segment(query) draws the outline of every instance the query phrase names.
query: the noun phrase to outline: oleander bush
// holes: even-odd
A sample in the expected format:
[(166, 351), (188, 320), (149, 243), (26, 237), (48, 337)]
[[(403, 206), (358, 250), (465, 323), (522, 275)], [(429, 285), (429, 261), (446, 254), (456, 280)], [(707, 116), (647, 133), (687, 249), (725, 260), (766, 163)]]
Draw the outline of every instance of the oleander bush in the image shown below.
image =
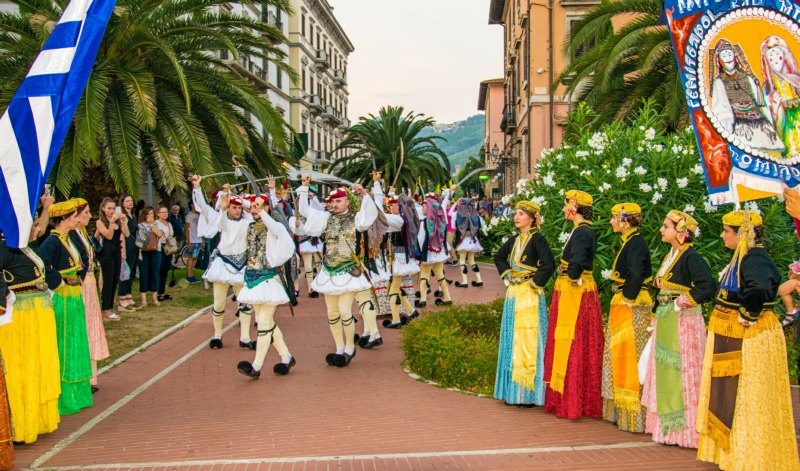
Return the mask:
[(409, 369), (421, 376), (445, 386), (482, 394), (492, 394), (494, 386), (503, 299), (486, 304), (463, 306), (454, 306), (439, 312), (432, 313), (408, 325), (404, 330), (402, 345), (408, 359), (406, 364)]

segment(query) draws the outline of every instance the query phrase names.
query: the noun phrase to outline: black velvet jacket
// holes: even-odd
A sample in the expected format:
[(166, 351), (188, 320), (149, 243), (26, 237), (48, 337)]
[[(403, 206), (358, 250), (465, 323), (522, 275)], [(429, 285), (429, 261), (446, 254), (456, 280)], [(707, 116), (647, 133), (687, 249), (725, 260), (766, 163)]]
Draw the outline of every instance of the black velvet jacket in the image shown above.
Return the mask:
[[(718, 288), (718, 284), (712, 275), (709, 267), (703, 257), (688, 243), (662, 277), (656, 276), (654, 287), (668, 289), (686, 293), (693, 306), (712, 300)], [(669, 253), (662, 263), (666, 263)]]
[[(48, 271), (48, 276), (58, 276), (59, 284), (61, 280), (61, 275), (72, 270), (80, 271), (83, 267), (80, 257), (80, 253), (76, 250), (75, 252), (76, 256), (72, 255), (66, 244), (71, 244), (69, 236), (65, 236), (54, 230), (50, 234), (39, 247), (38, 252)], [(55, 275), (50, 275), (51, 271)], [(49, 278), (47, 283), (50, 284)]]
[(620, 288), (625, 301), (631, 303), (635, 301), (644, 285), (652, 279), (652, 272), (650, 252), (644, 239), (636, 228), (622, 236), (623, 245), (618, 253), (613, 265), (611, 278)]
[(720, 290), (716, 300), (718, 304), (738, 311), (744, 319), (755, 322), (764, 310), (770, 309), (774, 306), (778, 288), (781, 281), (781, 276), (773, 261), (765, 249), (761, 245), (751, 248), (742, 260), (740, 270), (740, 291), (736, 293), (724, 290)]
[(34, 260), (27, 255), (24, 250), (7, 247), (6, 243), (4, 238), (0, 238), (0, 270), (2, 270), (2, 277), (0, 277), (0, 306), (5, 307), (9, 289), (17, 287), (21, 287), (32, 286), (39, 282), (47, 282), (49, 288), (53, 289), (57, 288), (61, 281), (60, 277), (57, 272), (49, 272), (39, 267)]
[[(537, 232), (532, 235), (527, 242), (520, 257), (519, 264), (534, 273), (529, 276), (537, 286), (543, 287), (548, 281), (555, 270), (554, 256), (546, 240), (541, 234)], [(509, 238), (494, 255), (494, 262), (502, 278), (512, 270), (512, 262), (511, 258), (514, 246), (519, 236), (513, 238)]]
[(89, 250), (84, 243), (76, 230), (73, 231), (70, 231), (69, 235), (70, 239), (75, 247), (77, 248), (80, 255), (82, 267), (78, 272), (78, 275), (84, 280), (88, 271), (89, 263)]
[(583, 221), (574, 229), (570, 239), (564, 247), (561, 257), (562, 267), (566, 267), (559, 270), (559, 274), (566, 274), (571, 280), (576, 281), (580, 279), (583, 272), (587, 271), (591, 272), (593, 268), (593, 264), (596, 250), (596, 236), (589, 222)]

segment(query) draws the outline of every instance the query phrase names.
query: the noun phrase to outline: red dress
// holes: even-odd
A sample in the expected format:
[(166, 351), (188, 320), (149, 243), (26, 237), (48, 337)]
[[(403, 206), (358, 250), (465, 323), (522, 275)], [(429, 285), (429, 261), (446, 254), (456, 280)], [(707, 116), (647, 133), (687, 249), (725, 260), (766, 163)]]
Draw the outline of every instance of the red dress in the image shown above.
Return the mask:
[[(558, 307), (561, 294), (559, 290), (554, 291), (551, 304), (544, 363), (544, 381), (548, 384), (545, 400), (545, 410), (561, 418), (578, 419), (582, 417), (602, 418), (602, 402), (601, 393), (604, 340), (602, 318), (598, 292), (594, 288), (584, 292), (575, 324), (574, 338), (570, 347), (564, 384), (563, 394), (554, 391), (550, 386), (553, 365), (555, 342), (554, 335), (559, 316)], [(562, 264), (559, 278), (564, 280), (568, 277), (573, 280), (583, 278), (585, 282), (592, 283), (591, 274), (596, 244), (594, 233), (587, 223), (582, 223), (576, 227), (565, 247), (561, 258)]]

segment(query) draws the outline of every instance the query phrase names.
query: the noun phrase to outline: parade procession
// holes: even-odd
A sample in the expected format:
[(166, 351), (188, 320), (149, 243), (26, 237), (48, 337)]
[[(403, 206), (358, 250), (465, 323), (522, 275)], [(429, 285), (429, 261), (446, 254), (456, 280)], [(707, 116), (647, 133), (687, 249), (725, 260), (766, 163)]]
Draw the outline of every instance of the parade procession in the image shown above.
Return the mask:
[[(800, 6), (791, 1), (697, 2), (662, 0), (585, 2), (373, 0), (77, 0), (59, 2), (0, 1), (0, 272), (0, 470), (154, 469), (474, 469), (485, 470), (718, 469), (728, 471), (800, 470)], [(479, 80), (477, 115), (472, 96)]]

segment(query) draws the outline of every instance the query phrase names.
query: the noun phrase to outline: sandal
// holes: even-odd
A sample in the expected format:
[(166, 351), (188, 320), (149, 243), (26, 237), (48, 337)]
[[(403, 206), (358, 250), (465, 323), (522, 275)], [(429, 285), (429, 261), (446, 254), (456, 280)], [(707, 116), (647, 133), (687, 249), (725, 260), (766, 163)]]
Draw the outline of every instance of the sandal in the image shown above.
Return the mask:
[(797, 321), (800, 317), (800, 311), (796, 310), (794, 311), (786, 314), (781, 323), (783, 328), (791, 325)]
[(103, 315), (103, 318), (108, 320), (117, 321), (121, 320), (121, 318), (118, 314), (114, 313), (109, 314), (111, 315)]

